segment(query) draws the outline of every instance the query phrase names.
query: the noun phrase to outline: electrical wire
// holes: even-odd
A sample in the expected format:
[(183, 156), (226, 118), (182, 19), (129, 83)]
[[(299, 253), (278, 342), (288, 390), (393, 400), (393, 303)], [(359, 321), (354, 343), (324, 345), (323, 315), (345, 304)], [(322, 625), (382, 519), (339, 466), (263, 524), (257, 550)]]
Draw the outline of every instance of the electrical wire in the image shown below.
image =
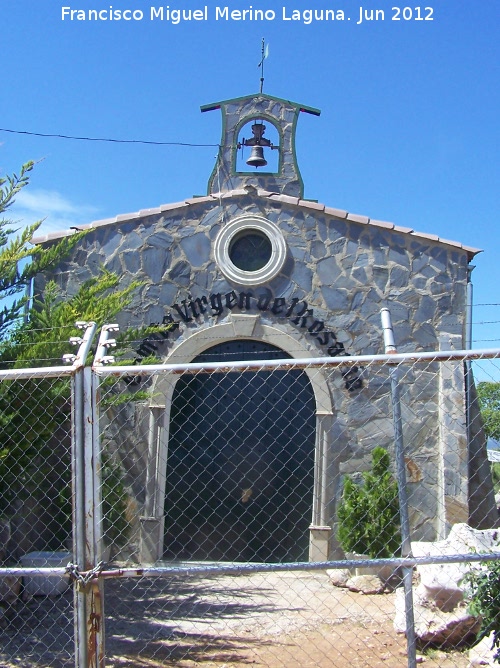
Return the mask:
[(86, 137), (58, 134), (42, 133), (27, 131), (23, 131), (1, 128), (0, 131), (15, 134), (34, 136), (49, 138), (57, 138), (83, 141), (104, 142), (134, 144), (171, 146), (204, 147), (219, 147), (219, 144), (203, 144), (184, 142), (170, 142), (128, 139), (102, 138), (90, 137)]
[[(4, 132), (13, 134), (24, 135), (46, 138), (55, 138), (71, 140), (95, 142), (103, 142), (119, 144), (135, 144), (142, 145), (165, 146), (197, 147), (208, 148), (217, 148), (221, 150), (228, 147), (220, 144), (210, 143), (197, 143), (173, 141), (162, 141), (131, 139), (122, 139), (102, 137), (90, 137), (71, 135), (67, 135), (56, 133), (44, 133), (28, 131), (23, 131), (4, 128), (0, 128), (0, 132)], [(292, 150), (286, 150), (282, 149), (282, 153), (292, 153)]]

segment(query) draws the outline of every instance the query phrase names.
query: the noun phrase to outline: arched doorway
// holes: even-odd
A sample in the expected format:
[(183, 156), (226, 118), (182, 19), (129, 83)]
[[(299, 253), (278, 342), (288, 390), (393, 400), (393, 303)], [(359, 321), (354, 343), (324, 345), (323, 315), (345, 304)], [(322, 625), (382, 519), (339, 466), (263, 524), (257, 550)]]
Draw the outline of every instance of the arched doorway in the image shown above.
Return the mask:
[[(165, 519), (164, 558), (237, 561), (306, 561), (308, 556), (314, 477), (315, 419), (315, 398), (308, 376), (302, 370), (185, 375), (177, 382), (172, 399), (165, 494)], [(193, 362), (289, 358), (282, 350), (267, 343), (246, 339), (239, 339), (213, 346), (195, 358)]]

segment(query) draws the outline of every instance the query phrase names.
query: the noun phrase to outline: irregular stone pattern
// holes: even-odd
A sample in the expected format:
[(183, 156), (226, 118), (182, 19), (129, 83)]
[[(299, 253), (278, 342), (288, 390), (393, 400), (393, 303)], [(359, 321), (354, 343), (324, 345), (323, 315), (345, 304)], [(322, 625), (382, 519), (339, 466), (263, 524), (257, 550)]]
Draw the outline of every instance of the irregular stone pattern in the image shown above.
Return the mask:
[[(244, 288), (228, 283), (215, 263), (212, 242), (223, 224), (241, 214), (261, 214), (284, 231), (288, 255), (283, 270), (270, 284), (247, 289), (254, 297), (251, 310), (262, 322), (281, 330), (298, 342), (295, 354), (325, 355), (317, 333), (308, 329), (316, 320), (324, 324), (351, 355), (383, 353), (380, 308), (390, 308), (399, 352), (462, 348), (466, 300), (468, 250), (392, 228), (390, 224), (367, 224), (368, 218), (346, 220), (344, 211), (335, 216), (290, 196), (275, 202), (268, 191), (264, 198), (253, 186), (215, 196), (197, 198), (95, 224), (76, 251), (54, 273), (62, 291), (71, 294), (102, 266), (121, 274), (123, 286), (135, 279), (143, 282), (129, 306), (116, 318), (122, 330), (162, 321), (169, 313), (179, 326), (158, 350), (164, 357), (196, 331), (227, 321), (231, 315), (248, 312), (244, 304), (240, 307), (230, 295)], [(455, 373), (442, 381), (450, 396), (446, 401), (439, 397), (438, 369), (415, 365), (404, 369), (401, 380), (405, 387), (402, 402), (405, 445), (411, 468), (409, 479), (410, 518), (415, 539), (432, 540), (438, 536), (437, 516), (441, 527), (448, 523), (467, 520), (467, 455), (464, 447), (463, 375)], [(330, 374), (329, 388), (335, 411), (331, 490), (333, 515), (342, 475), (357, 473), (369, 467), (371, 450), (377, 445), (394, 451), (388, 368), (372, 367), (361, 370), (362, 388), (349, 392), (340, 373)], [(147, 443), (138, 444), (134, 429), (120, 429), (120, 451), (136, 453), (138, 477), (132, 481), (140, 507), (144, 494)], [(207, 298), (218, 293), (226, 303), (220, 316), (211, 308), (185, 323), (180, 316), (183, 300)], [(276, 298), (305, 301), (314, 315), (295, 324), (282, 312), (271, 312)], [(442, 412), (451, 410), (455, 411), (446, 431), (445, 451), (450, 465), (445, 468), (440, 455)], [(263, 294), (269, 306), (266, 310), (256, 309), (257, 298)], [(446, 486), (447, 503), (441, 498)]]

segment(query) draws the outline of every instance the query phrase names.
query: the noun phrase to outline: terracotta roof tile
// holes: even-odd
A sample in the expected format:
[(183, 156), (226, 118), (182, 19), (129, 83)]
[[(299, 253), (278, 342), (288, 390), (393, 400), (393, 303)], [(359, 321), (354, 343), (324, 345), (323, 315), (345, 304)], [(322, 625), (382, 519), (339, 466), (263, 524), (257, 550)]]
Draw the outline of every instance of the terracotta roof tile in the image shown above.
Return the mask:
[[(87, 225), (83, 226), (81, 226), (85, 229), (89, 229), (97, 227), (100, 227), (112, 224), (116, 222), (116, 219), (101, 219), (103, 220), (94, 221)], [(127, 219), (128, 221), (128, 216)]]
[(381, 221), (377, 220), (369, 219), (369, 223), (376, 226), (387, 229), (393, 229), (395, 228), (395, 224), (391, 222)]
[(269, 195), (269, 199), (275, 200), (275, 199), (284, 203), (286, 203), (294, 205), (298, 205), (300, 201), (298, 197), (294, 197), (287, 195), (281, 195), (279, 194), (273, 193)]
[(418, 237), (434, 241), (439, 241), (439, 236), (434, 234), (428, 233), (424, 233), (415, 231), (413, 234)]
[(316, 202), (307, 200), (299, 200), (298, 206), (299, 204), (299, 206), (319, 211), (324, 211), (325, 209), (325, 205), (321, 203)]
[[(241, 188), (231, 191), (234, 195), (235, 196), (244, 196), (249, 194), (248, 190), (244, 188)], [(218, 193), (211, 196), (215, 199), (217, 199), (224, 194), (222, 193)]]
[[(273, 191), (269, 191), (261, 188), (256, 189), (256, 194), (261, 197), (270, 197), (274, 195), (278, 195), (280, 194)], [(247, 194), (252, 194), (248, 192), (247, 192)]]
[[(402, 226), (394, 225), (394, 231), (406, 234), (410, 234), (414, 231), (413, 228), (410, 228)], [(372, 223), (374, 222), (372, 221), (371, 221)]]
[(159, 208), (155, 210), (151, 209), (141, 210), (140, 212), (128, 214), (121, 214), (116, 217), (113, 222), (122, 222), (135, 219), (146, 216), (150, 215), (153, 213), (161, 213)]
[(370, 221), (369, 217), (361, 215), (350, 213), (347, 214), (347, 219), (353, 222), (361, 223), (364, 224), (368, 224)]
[(191, 205), (195, 205), (201, 203), (212, 201), (214, 200), (214, 197), (211, 195), (207, 196), (202, 196), (198, 197), (188, 198), (185, 200), (186, 204)]
[(462, 244), (459, 242), (451, 240), (448, 240), (441, 237), (439, 237), (439, 241), (442, 243), (453, 246), (456, 246), (460, 248), (463, 248)]
[[(443, 239), (437, 235), (415, 231), (411, 228), (396, 225), (390, 222), (375, 220), (371, 220), (369, 217), (326, 206), (321, 203), (305, 200), (299, 198), (255, 188), (251, 185), (247, 187), (221, 193), (217, 193), (197, 198), (189, 198), (181, 202), (164, 204), (156, 208), (146, 209), (137, 213), (121, 214), (113, 218), (96, 221), (89, 224), (80, 226), (81, 229), (89, 229), (137, 219), (149, 215), (182, 209), (194, 204), (211, 202), (216, 204), (219, 199), (225, 200), (235, 197), (249, 195), (267, 198), (274, 202), (280, 202), (306, 209), (321, 211), (328, 215), (358, 223), (384, 229), (390, 229), (396, 232), (462, 249), (468, 253), (470, 259), (481, 250), (454, 241)], [(44, 236), (34, 237), (32, 241), (39, 244), (62, 238), (73, 234), (72, 229), (67, 231), (53, 232)]]
[(161, 213), (161, 211), (159, 207), (155, 207), (157, 208), (151, 208), (139, 211), (139, 216), (136, 217), (141, 217), (159, 214)]
[(181, 202), (180, 202), (168, 204), (164, 204), (159, 207), (161, 213), (188, 206), (185, 201)]
[(343, 219), (347, 217), (348, 213), (347, 211), (334, 208), (325, 206), (324, 212), (329, 215), (330, 215)]

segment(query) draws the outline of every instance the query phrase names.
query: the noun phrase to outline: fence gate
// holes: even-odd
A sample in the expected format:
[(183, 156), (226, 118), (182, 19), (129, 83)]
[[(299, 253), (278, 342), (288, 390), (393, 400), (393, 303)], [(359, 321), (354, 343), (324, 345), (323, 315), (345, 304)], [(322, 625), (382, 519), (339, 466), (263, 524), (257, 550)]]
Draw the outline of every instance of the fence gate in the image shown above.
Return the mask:
[[(214, 346), (187, 365), (106, 366), (110, 327), (102, 332), (93, 367), (84, 367), (95, 328), (87, 326), (70, 366), (0, 371), (0, 415), (2, 422), (0, 453), (0, 664), (1, 668), (195, 666), (238, 668), (249, 665), (273, 667), (415, 666), (417, 652), (424, 654), (426, 665), (465, 668), (470, 657), (456, 639), (440, 648), (421, 629), (430, 625), (419, 582), (431, 564), (452, 562), (460, 570), (477, 561), (498, 561), (499, 552), (457, 550), (444, 541), (452, 526), (462, 521), (473, 496), (475, 521), (495, 522), (493, 492), (486, 484), (489, 472), (475, 391), (488, 381), (499, 382), (498, 351), (430, 353), (302, 360), (288, 359), (277, 346), (242, 339)], [(339, 544), (337, 515), (346, 479), (362, 490), (376, 445), (389, 452), (391, 476), (399, 485), (397, 526), (406, 513), (412, 552), (397, 549), (391, 557), (346, 555)], [(352, 534), (376, 537), (374, 526), (386, 531), (387, 507), (365, 524), (357, 506), (359, 522)], [(310, 545), (319, 535), (329, 551), (324, 561), (310, 561)], [(327, 414), (318, 404), (318, 386), (329, 389), (333, 409)], [(449, 601), (442, 614), (462, 614), (467, 606)], [(460, 640), (469, 641), (479, 626), (473, 618)], [(152, 543), (163, 550), (156, 561), (147, 560)], [(348, 387), (354, 369), (363, 383)], [(400, 415), (401, 433), (395, 432), (394, 415)], [(396, 465), (400, 446), (404, 470)], [(467, 441), (471, 458), (462, 458)], [(436, 546), (425, 557), (428, 541)]]

